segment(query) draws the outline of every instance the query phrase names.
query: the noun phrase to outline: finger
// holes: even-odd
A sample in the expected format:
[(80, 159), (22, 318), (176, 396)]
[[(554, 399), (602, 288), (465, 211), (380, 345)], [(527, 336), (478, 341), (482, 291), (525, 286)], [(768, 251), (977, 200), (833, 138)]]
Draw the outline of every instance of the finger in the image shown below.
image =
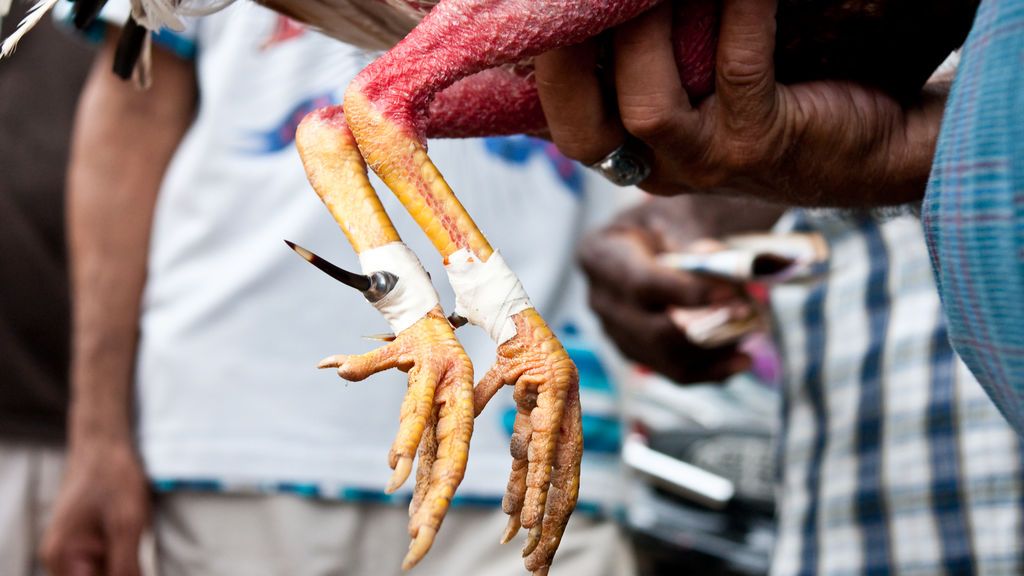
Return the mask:
[(636, 274), (634, 282), (626, 283), (631, 290), (631, 296), (635, 301), (644, 305), (653, 310), (662, 310), (669, 306), (692, 307), (704, 306), (722, 298), (723, 290), (732, 295), (740, 294), (740, 288), (722, 280), (704, 277), (682, 271), (669, 269), (655, 262), (641, 274)]
[(101, 572), (100, 567), (104, 557), (103, 546), (102, 542), (96, 542), (96, 549), (91, 551), (83, 550), (44, 550), (43, 555), (47, 573), (57, 576), (100, 576)]
[(731, 131), (742, 133), (750, 127), (762, 125), (775, 106), (775, 92), (774, 59), (777, 0), (725, 0), (723, 4), (716, 67), (716, 91), (721, 109), (721, 119)]
[(548, 504), (543, 523), (543, 527), (538, 546), (526, 559), (526, 568), (535, 573), (546, 573), (558, 548), (571, 514), (575, 507), (579, 494), (580, 467), (583, 451), (583, 438), (578, 384), (572, 387), (568, 396), (565, 415), (562, 422), (558, 448), (549, 491)]
[(601, 291), (590, 292), (590, 305), (598, 315), (606, 332), (614, 339), (628, 345), (632, 344), (639, 348), (639, 352), (647, 354), (657, 352), (649, 346), (653, 342), (658, 342), (668, 348), (689, 345), (684, 335), (665, 312), (653, 312), (637, 306), (616, 295)]
[(389, 495), (403, 485), (412, 469), (413, 457), (420, 443), (429, 418), (433, 416), (435, 391), (439, 378), (438, 370), (429, 364), (415, 366), (409, 370), (409, 386), (401, 407), (399, 429), (389, 455), (389, 464), (394, 471), (385, 490)]
[(101, 572), (98, 561), (92, 561), (85, 558), (73, 558), (66, 564), (67, 568), (66, 572), (52, 572), (57, 576), (101, 576)]
[(120, 513), (109, 522), (108, 533), (107, 571), (108, 576), (141, 576), (141, 571), (139, 560), (139, 546), (142, 532), (146, 522), (143, 516), (132, 511)]
[(552, 139), (564, 155), (587, 164), (596, 163), (624, 143), (624, 132), (614, 112), (614, 107), (608, 105), (598, 70), (601, 49), (598, 40), (592, 40), (587, 43), (555, 50), (534, 58), (536, 84)]
[(449, 507), (452, 498), (465, 473), (474, 420), (472, 379), (471, 372), (458, 371), (447, 374), (442, 386), (442, 398), (436, 428), (437, 447), (436, 456), (430, 469), (429, 487), (415, 515), (410, 522), (414, 540), (403, 563), (403, 569), (409, 569), (417, 563), (429, 549)]
[(670, 305), (691, 306), (709, 303), (717, 291), (730, 285), (717, 279), (709, 279), (666, 267), (659, 263), (656, 256), (658, 250), (657, 243), (648, 233), (641, 230), (610, 232), (602, 238), (594, 238), (585, 253), (584, 268), (593, 289), (599, 288), (619, 292), (629, 300), (642, 304), (650, 310), (661, 310)]
[(706, 349), (694, 347), (666, 312), (648, 312), (622, 303), (621, 299), (603, 292), (592, 292), (590, 296), (591, 305), (600, 318), (604, 330), (623, 354), (631, 360), (648, 367), (679, 383), (720, 381), (744, 369), (748, 362), (746, 356), (738, 352), (736, 345), (728, 345), (717, 348)]
[(666, 2), (621, 26), (614, 33), (615, 84), (619, 114), (623, 125), (629, 133), (648, 143), (657, 143), (669, 136), (676, 141), (680, 129), (693, 129), (698, 118), (693, 112), (680, 79), (672, 41), (672, 3)]
[(402, 348), (397, 342), (386, 345), (367, 353), (355, 355), (334, 355), (320, 361), (317, 368), (336, 368), (340, 377), (350, 381), (360, 381), (372, 375), (382, 371), (403, 366)]
[(105, 545), (98, 522), (94, 523), (77, 514), (68, 512), (70, 501), (64, 498), (66, 494), (62, 493), (52, 520), (46, 532), (39, 554), (48, 572), (58, 576), (99, 576), (100, 566), (105, 553)]

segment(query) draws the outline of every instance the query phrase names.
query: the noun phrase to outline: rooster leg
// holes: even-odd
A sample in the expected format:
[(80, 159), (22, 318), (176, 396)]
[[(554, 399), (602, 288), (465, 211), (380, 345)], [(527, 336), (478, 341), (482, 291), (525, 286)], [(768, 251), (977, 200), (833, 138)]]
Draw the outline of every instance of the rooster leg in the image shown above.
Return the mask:
[[(321, 368), (335, 368), (341, 377), (354, 382), (386, 369), (398, 368), (409, 373), (409, 387), (401, 409), (399, 430), (389, 456), (393, 474), (386, 491), (391, 492), (400, 487), (408, 477), (418, 447), (420, 460), (415, 490), (415, 512), (409, 526), (413, 541), (404, 565), (408, 567), (420, 559), (432, 543), (454, 493), (465, 472), (473, 423), (473, 378), (471, 362), (454, 335), (454, 330), (436, 303), (436, 294), (415, 258), (411, 256), (423, 284), (407, 284), (415, 274), (400, 272), (393, 290), (376, 304), (391, 321), (397, 335), (394, 341), (368, 354), (331, 356), (320, 363)], [(368, 180), (365, 166), (339, 107), (319, 110), (306, 117), (297, 130), (296, 141), (308, 178), (365, 264), (364, 257), (376, 250), (391, 250), (401, 241)], [(405, 302), (387, 302), (407, 310), (405, 319), (393, 317), (379, 303), (405, 296)], [(385, 268), (363, 272), (396, 272)], [(424, 291), (431, 293), (426, 301), (422, 299)]]
[[(520, 524), (530, 531), (525, 552), (528, 568), (536, 573), (546, 573), (577, 496), (582, 445), (576, 369), (562, 346), (526, 297), (516, 278), (503, 264), (428, 157), (423, 138), (430, 133), (444, 133), (437, 118), (446, 108), (430, 106), (435, 94), (448, 101), (444, 88), (474, 92), (481, 84), (454, 85), (457, 81), (499, 66), (510, 66), (546, 50), (579, 42), (656, 4), (658, 0), (533, 1), (528, 8), (520, 1), (442, 0), (406, 39), (363, 71), (349, 88), (344, 99), (347, 119), (365, 159), (397, 196), (445, 258), (462, 315), (488, 330), (499, 344), (498, 360), (479, 386), (477, 410), (502, 385), (515, 385), (520, 414), (512, 448), (514, 461), (505, 508), (514, 516), (503, 539), (511, 538)], [(509, 117), (505, 98), (479, 102), (475, 111), (464, 105), (458, 108), (479, 120)], [(488, 280), (498, 279), (498, 290), (488, 290)], [(473, 131), (464, 125), (460, 135)]]

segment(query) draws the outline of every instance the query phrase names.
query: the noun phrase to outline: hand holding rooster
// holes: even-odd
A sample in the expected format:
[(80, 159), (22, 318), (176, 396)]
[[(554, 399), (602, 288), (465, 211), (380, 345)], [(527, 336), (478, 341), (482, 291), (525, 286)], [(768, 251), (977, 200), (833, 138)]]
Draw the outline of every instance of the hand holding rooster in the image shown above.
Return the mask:
[(640, 186), (656, 194), (675, 194), (695, 191), (753, 195), (790, 204), (852, 206), (890, 205), (919, 199), (924, 191), (948, 88), (947, 83), (931, 82), (918, 94), (905, 101), (869, 85), (837, 80), (801, 82), (785, 85), (777, 82), (776, 38), (783, 19), (776, 20), (777, 0), (727, 0), (723, 6), (715, 63), (714, 93), (694, 105), (678, 74), (672, 40), (672, 6), (666, 3), (613, 31), (613, 98), (599, 75), (578, 64), (598, 53), (596, 42), (553, 51), (535, 59), (538, 87), (553, 139), (567, 155), (588, 163), (595, 162), (623, 143), (628, 134), (647, 146), (653, 172)]

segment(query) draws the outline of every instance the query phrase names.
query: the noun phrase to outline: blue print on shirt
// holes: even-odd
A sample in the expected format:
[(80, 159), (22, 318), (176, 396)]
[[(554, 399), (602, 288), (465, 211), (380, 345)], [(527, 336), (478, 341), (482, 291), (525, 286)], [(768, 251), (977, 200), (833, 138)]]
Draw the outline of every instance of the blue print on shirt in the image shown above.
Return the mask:
[(547, 160), (556, 173), (559, 179), (574, 196), (582, 196), (583, 188), (583, 175), (580, 165), (562, 155), (554, 144), (535, 138), (524, 136), (513, 136), (509, 137), (496, 137), (484, 139), (485, 150), (493, 156), (513, 165), (524, 165), (537, 153), (542, 154)]
[(243, 150), (249, 153), (263, 155), (276, 153), (291, 147), (294, 143), (296, 130), (299, 124), (306, 115), (318, 109), (340, 103), (340, 99), (332, 93), (327, 93), (314, 96), (302, 101), (291, 110), (270, 129), (265, 131), (254, 131), (250, 137), (250, 145)]

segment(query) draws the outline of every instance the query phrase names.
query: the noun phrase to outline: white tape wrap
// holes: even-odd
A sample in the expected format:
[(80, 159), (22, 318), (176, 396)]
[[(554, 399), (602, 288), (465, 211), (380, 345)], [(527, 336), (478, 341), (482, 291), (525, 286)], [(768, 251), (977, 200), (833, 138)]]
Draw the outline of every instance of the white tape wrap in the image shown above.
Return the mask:
[(516, 330), (512, 316), (526, 309), (533, 307), (520, 281), (508, 266), (498, 252), (494, 252), (486, 262), (481, 262), (467, 250), (462, 249), (449, 256), (446, 268), (449, 279), (456, 296), (456, 312), (466, 318), (473, 324), (483, 328), (499, 346), (515, 336)]
[(392, 273), (398, 278), (397, 284), (385, 297), (373, 304), (385, 317), (397, 335), (414, 324), (439, 304), (439, 297), (427, 274), (417, 257), (404, 243), (396, 242), (364, 251), (358, 255), (363, 273), (368, 275), (380, 271)]

